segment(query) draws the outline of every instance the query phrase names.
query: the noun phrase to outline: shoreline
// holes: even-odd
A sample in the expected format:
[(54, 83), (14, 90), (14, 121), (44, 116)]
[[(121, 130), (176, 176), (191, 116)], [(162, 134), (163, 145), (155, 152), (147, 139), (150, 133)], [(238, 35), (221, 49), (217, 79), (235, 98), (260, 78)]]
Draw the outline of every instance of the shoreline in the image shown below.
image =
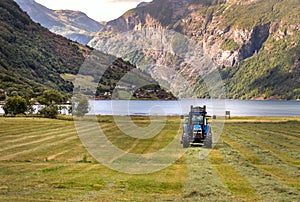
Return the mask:
[[(299, 121), (300, 123), (300, 116), (233, 116), (229, 118), (226, 118), (225, 116), (220, 119), (214, 120), (217, 122), (222, 121), (226, 124), (227, 123), (266, 123), (271, 122), (269, 123), (279, 122), (284, 123), (282, 122)], [(50, 119), (41, 116), (35, 115), (29, 115), (25, 116), (25, 115), (10, 116), (6, 116), (0, 115), (0, 119)], [(97, 118), (103, 118), (120, 117), (124, 117), (141, 118), (143, 119), (146, 118), (151, 116), (131, 115), (129, 116), (116, 115), (87, 115), (86, 118), (90, 117), (92, 118), (96, 117)], [(58, 115), (56, 119), (56, 120), (75, 121), (73, 116), (71, 115)], [(162, 117), (178, 118), (178, 120), (181, 120), (179, 115), (174, 115), (176, 116), (164, 116)], [(160, 117), (162, 116), (158, 116), (156, 117)]]

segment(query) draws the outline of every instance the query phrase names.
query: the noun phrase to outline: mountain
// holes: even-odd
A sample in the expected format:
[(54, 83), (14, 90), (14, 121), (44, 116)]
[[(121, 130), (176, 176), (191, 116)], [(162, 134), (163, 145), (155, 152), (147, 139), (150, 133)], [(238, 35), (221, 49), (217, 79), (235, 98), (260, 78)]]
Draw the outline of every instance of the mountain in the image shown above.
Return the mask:
[[(33, 98), (39, 96), (45, 89), (53, 89), (70, 95), (73, 91), (74, 87), (79, 88), (89, 95), (94, 95), (86, 85), (89, 82), (96, 87), (97, 92), (96, 96), (106, 99), (110, 98), (116, 86), (121, 85), (127, 87), (132, 84), (132, 80), (126, 82), (118, 81), (128, 72), (135, 72), (135, 75), (151, 84), (138, 89), (134, 88), (129, 89), (139, 92), (133, 98), (146, 99), (173, 99), (174, 97), (169, 93), (160, 88), (150, 76), (139, 71), (131, 64), (113, 56), (107, 55), (86, 46), (79, 44), (59, 35), (53, 33), (39, 24), (33, 22), (27, 14), (21, 10), (19, 6), (12, 0), (0, 0), (0, 87), (1, 99), (5, 98), (4, 94), (10, 96), (16, 93), (29, 98)], [(115, 99), (122, 99), (125, 91), (115, 93)], [(77, 83), (73, 84), (76, 75), (82, 76), (84, 82), (80, 83), (80, 79), (76, 79)], [(83, 72), (88, 63), (92, 69)], [(101, 82), (96, 82), (102, 77)], [(96, 61), (90, 60), (96, 57)]]
[(92, 50), (69, 40), (61, 36), (55, 34), (31, 20), (29, 16), (21, 10), (17, 4), (12, 0), (0, 0), (0, 63), (0, 88), (10, 95), (15, 91), (28, 97), (34, 97), (39, 94), (44, 90), (48, 88), (54, 89), (63, 92), (71, 92), (73, 88), (72, 83), (64, 80), (60, 75), (64, 73), (70, 73), (75, 74), (85, 59), (84, 55)]
[(27, 12), (32, 19), (36, 22), (47, 28), (51, 31), (57, 34), (61, 35), (85, 45), (92, 39), (96, 32), (98, 32), (103, 26), (102, 24), (90, 18), (85, 14), (79, 11), (65, 10), (52, 10), (38, 3), (33, 0), (15, 0), (25, 12)]
[[(225, 84), (227, 98), (242, 99), (300, 99), (300, 7), (299, 0), (183, 0), (155, 0), (149, 3), (130, 10), (117, 19), (109, 22), (98, 33), (89, 45), (107, 52), (117, 48), (112, 44), (107, 43), (108, 38), (119, 38), (127, 32), (143, 30), (160, 29), (173, 30), (186, 36), (203, 48), (204, 52), (213, 60), (217, 67)], [(166, 65), (173, 66), (174, 70), (183, 74), (191, 84), (196, 86), (195, 97), (209, 97), (207, 90), (199, 72), (195, 71), (180, 63), (170, 65), (171, 60), (165, 62), (165, 53), (153, 54), (153, 51), (143, 50), (141, 54), (132, 54), (130, 61), (142, 68), (138, 62), (143, 55), (156, 61), (156, 65)], [(149, 67), (147, 71), (153, 76), (157, 70)], [(107, 46), (103, 50), (103, 44)]]

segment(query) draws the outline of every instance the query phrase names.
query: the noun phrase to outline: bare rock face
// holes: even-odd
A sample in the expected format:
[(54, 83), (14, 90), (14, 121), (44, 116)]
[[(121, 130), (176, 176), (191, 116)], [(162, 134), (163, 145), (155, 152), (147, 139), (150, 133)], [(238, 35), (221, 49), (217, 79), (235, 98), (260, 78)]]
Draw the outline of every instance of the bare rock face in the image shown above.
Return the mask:
[(282, 20), (282, 21), (274, 23), (271, 23), (270, 30), (270, 34), (271, 34), (275, 37), (273, 37), (276, 41), (281, 40), (286, 36), (291, 35), (295, 35), (293, 34), (300, 31), (300, 23), (296, 23), (288, 26), (286, 26), (287, 22)]
[(102, 31), (112, 30), (115, 32), (123, 32), (133, 30), (140, 30), (144, 28), (172, 28), (172, 24), (176, 23), (177, 21), (182, 19), (188, 12), (186, 9), (192, 0), (154, 0), (153, 2), (147, 3), (143, 3), (137, 6), (137, 8), (133, 10), (130, 10), (122, 16), (115, 20), (108, 22), (106, 27)]
[[(259, 23), (257, 22), (251, 26), (240, 26), (233, 23), (227, 23), (227, 17), (235, 15), (227, 15), (232, 12), (232, 7), (241, 6), (249, 6), (263, 3), (263, 0), (227, 0), (207, 1), (185, 0), (155, 0), (152, 2), (145, 4), (127, 12), (119, 18), (108, 23), (89, 44), (97, 49), (97, 43), (101, 43), (101, 38), (112, 33), (116, 34), (130, 31), (154, 28), (174, 30), (190, 38), (202, 46), (205, 53), (209, 55), (218, 66), (233, 66), (246, 59), (258, 53), (265, 48), (264, 44), (270, 36), (276, 40), (280, 40), (288, 35), (292, 35), (300, 29), (300, 24), (296, 23), (286, 27), (286, 21), (276, 22), (268, 21)], [(275, 9), (275, 3), (271, 9)], [(247, 17), (244, 21), (250, 21)]]
[(255, 29), (251, 30), (250, 39), (245, 43), (244, 43), (239, 51), (239, 60), (242, 60), (252, 56), (256, 53), (261, 49), (263, 44), (267, 39), (269, 36), (269, 32), (270, 24), (265, 24), (267, 25), (257, 26), (253, 28)]

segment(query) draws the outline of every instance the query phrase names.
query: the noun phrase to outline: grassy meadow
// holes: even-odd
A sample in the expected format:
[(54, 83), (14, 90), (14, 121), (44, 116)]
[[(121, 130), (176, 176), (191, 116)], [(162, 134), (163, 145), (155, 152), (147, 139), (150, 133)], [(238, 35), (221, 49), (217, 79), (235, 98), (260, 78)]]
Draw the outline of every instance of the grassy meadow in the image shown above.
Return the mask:
[[(114, 171), (99, 164), (90, 156), (81, 143), (78, 137), (72, 120), (64, 119), (23, 118), (25, 117), (9, 118), (0, 117), (0, 201), (143, 201), (300, 201), (300, 195), (300, 123), (300, 118), (244, 117), (234, 118), (227, 121), (221, 138), (207, 158), (199, 160), (199, 151), (204, 148), (199, 147), (189, 148), (184, 156), (171, 166), (156, 173), (140, 175), (133, 175), (121, 173)], [(180, 119), (176, 117), (168, 117), (167, 124), (160, 134), (148, 140), (139, 140), (126, 136), (119, 130), (110, 116), (98, 117), (101, 126), (110, 141), (122, 149), (134, 153), (149, 153), (161, 148), (174, 138), (179, 128)], [(147, 126), (149, 119), (145, 117), (134, 117), (134, 122), (140, 126)]]

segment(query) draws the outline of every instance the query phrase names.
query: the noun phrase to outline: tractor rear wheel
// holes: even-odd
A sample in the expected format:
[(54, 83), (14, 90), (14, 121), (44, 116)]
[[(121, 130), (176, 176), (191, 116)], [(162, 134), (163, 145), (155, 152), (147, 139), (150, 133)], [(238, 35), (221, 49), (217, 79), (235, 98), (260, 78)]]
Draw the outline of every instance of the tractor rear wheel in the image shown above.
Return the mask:
[(183, 137), (183, 141), (182, 139), (183, 143), (183, 148), (189, 148), (190, 147), (190, 143), (189, 140), (188, 135), (184, 134)]
[(212, 134), (213, 133), (209, 132), (206, 137), (204, 143), (204, 147), (207, 148), (212, 148)]

